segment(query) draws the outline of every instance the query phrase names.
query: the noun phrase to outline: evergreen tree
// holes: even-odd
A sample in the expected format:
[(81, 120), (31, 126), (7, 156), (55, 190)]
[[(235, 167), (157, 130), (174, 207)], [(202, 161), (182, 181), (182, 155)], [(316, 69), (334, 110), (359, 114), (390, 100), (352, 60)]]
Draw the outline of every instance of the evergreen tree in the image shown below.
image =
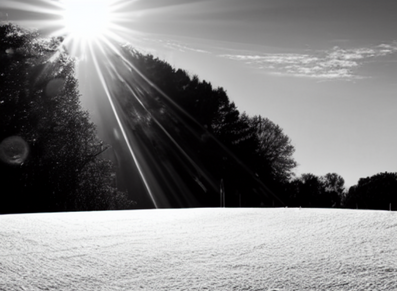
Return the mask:
[[(88, 113), (81, 109), (77, 81), (74, 75), (74, 62), (61, 46), (62, 39), (56, 38), (49, 40), (40, 38), (37, 32), (25, 30), (13, 24), (0, 25), (0, 148), (3, 156), (0, 166), (0, 178), (4, 189), (10, 189), (1, 193), (0, 212), (24, 212), (80, 210), (108, 209), (116, 205), (126, 208), (133, 206), (112, 186), (110, 177), (113, 171), (111, 165), (99, 158), (105, 146), (96, 138), (95, 127), (89, 120)], [(13, 146), (6, 142), (10, 140), (21, 140), (25, 143), (28, 154), (22, 159), (10, 163), (10, 157), (8, 153)], [(124, 203), (115, 203), (119, 197)]]

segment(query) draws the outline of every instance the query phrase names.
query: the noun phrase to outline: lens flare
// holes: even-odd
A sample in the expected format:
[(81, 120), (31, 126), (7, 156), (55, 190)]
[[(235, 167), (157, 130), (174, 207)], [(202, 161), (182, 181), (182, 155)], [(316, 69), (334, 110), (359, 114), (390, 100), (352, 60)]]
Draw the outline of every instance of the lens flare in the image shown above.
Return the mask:
[(51, 97), (51, 98), (54, 97), (59, 94), (62, 89), (63, 88), (65, 83), (65, 79), (61, 78), (57, 78), (50, 80), (46, 86), (45, 91), (46, 96)]
[(18, 136), (12, 136), (3, 140), (0, 144), (0, 160), (5, 163), (11, 165), (15, 165), (15, 166), (23, 164), (27, 158), (29, 153), (29, 147), (26, 141), (22, 138)]

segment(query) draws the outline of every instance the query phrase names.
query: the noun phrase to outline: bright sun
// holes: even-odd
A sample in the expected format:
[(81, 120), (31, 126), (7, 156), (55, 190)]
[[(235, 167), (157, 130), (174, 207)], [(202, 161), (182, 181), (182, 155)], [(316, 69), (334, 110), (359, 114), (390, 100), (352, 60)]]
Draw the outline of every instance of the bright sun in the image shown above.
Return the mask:
[(108, 33), (112, 22), (111, 15), (111, 6), (109, 0), (63, 0), (63, 7), (64, 10), (63, 15), (64, 27), (71, 38), (86, 41), (91, 41), (103, 37)]

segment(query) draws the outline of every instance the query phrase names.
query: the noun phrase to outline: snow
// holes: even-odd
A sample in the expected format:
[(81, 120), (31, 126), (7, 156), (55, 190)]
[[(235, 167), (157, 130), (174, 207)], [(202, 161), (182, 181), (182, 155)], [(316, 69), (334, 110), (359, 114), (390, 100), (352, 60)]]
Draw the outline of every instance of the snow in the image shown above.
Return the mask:
[(6, 215), (0, 216), (0, 290), (189, 290), (397, 290), (397, 212), (330, 209), (254, 208), (198, 208), (194, 209), (171, 209), (95, 212), (83, 212)]

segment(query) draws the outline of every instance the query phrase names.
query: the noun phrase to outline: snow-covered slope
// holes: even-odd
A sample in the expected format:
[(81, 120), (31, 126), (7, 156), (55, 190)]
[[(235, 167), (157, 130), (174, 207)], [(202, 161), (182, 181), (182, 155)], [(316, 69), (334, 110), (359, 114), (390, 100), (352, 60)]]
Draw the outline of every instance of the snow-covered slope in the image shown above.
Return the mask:
[(0, 290), (193, 290), (397, 290), (397, 212), (338, 210), (302, 209), (224, 209), (175, 209), (45, 214), (11, 215), (0, 216)]

